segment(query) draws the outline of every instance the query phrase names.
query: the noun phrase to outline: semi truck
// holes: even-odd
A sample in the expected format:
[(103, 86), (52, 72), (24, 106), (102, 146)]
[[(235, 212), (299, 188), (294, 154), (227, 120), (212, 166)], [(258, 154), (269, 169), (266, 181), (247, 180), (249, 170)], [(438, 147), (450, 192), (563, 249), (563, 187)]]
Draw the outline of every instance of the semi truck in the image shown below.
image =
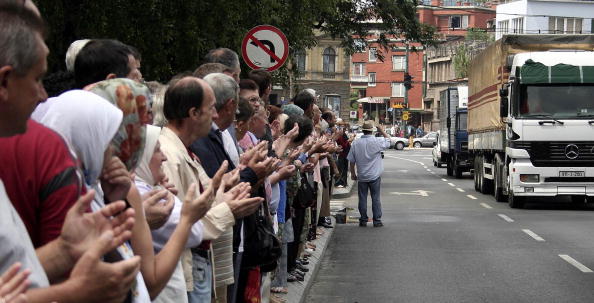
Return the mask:
[(473, 58), (468, 75), (469, 91), (468, 114), (469, 150), (474, 168), (474, 184), (477, 191), (494, 194), (497, 201), (508, 201), (511, 208), (523, 208), (527, 197), (539, 197), (541, 202), (545, 197), (570, 196), (574, 203), (594, 202), (594, 35), (505, 35)]
[(454, 176), (461, 179), (463, 173), (469, 171), (472, 167), (472, 163), (469, 159), (468, 146), (467, 119), (467, 110), (468, 90), (468, 86), (459, 86), (445, 89), (440, 92), (440, 117), (445, 117), (440, 122), (439, 144), (441, 155), (441, 162), (446, 164), (448, 176)]

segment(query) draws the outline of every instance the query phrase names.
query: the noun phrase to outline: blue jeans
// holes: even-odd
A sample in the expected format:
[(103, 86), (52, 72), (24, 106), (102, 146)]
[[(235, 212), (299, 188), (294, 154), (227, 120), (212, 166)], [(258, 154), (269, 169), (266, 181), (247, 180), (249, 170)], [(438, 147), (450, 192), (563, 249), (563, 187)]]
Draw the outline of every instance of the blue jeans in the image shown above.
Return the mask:
[(194, 287), (193, 291), (187, 293), (188, 295), (188, 303), (210, 303), (212, 295), (212, 265), (209, 259), (193, 253), (192, 255), (193, 259), (193, 273)]
[(368, 191), (372, 192), (371, 193), (372, 205), (373, 218), (373, 222), (377, 223), (381, 222), (382, 213), (381, 209), (380, 194), (381, 177), (376, 178), (378, 179), (368, 182), (358, 181), (358, 196), (359, 200), (358, 207), (360, 214), (360, 222), (368, 222), (367, 209), (367, 199)]

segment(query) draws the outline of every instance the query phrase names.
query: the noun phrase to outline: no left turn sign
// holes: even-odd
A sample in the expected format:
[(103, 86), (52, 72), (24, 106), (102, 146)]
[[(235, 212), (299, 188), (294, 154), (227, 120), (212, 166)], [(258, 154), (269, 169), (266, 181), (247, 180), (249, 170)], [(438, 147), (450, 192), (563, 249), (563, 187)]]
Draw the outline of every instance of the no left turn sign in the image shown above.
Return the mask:
[(288, 41), (285, 35), (276, 27), (268, 25), (260, 25), (253, 28), (247, 33), (242, 42), (242, 56), (247, 65), (253, 69), (265, 69), (269, 71), (273, 71), (281, 67), (286, 62), (289, 52)]

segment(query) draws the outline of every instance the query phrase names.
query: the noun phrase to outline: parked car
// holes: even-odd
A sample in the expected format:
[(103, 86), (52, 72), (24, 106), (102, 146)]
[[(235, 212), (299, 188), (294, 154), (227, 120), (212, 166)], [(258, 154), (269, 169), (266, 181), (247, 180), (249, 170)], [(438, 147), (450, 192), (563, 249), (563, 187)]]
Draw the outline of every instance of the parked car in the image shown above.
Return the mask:
[(437, 132), (431, 132), (420, 138), (415, 138), (413, 141), (413, 147), (417, 148), (424, 147), (434, 147), (437, 143)]
[(397, 150), (403, 150), (409, 143), (409, 139), (401, 137), (393, 136), (390, 137), (392, 147)]
[(442, 155), (441, 148), (439, 137), (440, 134), (438, 130), (437, 135), (437, 142), (435, 146), (433, 147), (432, 151), (433, 165), (437, 167), (442, 167), (442, 164), (446, 164), (445, 163), (443, 158), (442, 160), (441, 153)]

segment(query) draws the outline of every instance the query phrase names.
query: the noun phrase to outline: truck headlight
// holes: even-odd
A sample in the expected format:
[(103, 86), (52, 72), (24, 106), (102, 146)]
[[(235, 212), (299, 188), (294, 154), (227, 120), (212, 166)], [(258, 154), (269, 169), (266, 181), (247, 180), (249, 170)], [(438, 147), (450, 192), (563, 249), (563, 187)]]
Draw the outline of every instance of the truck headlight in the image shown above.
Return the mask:
[(539, 181), (539, 174), (520, 174), (520, 181), (526, 183), (538, 183)]

